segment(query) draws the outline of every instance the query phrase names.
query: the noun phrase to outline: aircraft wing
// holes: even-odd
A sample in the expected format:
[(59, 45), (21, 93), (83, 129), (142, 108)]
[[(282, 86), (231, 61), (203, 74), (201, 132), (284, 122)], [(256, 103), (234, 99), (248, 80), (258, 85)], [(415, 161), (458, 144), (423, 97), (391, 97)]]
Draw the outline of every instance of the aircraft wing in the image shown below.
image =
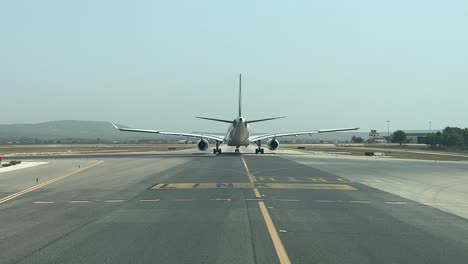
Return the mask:
[(189, 137), (198, 138), (202, 138), (209, 139), (221, 142), (224, 142), (224, 138), (221, 136), (214, 135), (208, 134), (196, 134), (188, 133), (174, 132), (162, 131), (157, 132), (160, 134), (169, 135)]
[(129, 128), (120, 128), (113, 123), (111, 124), (117, 129), (121, 131), (130, 132), (151, 133), (158, 134), (169, 135), (189, 137), (210, 139), (221, 142), (224, 142), (224, 138), (221, 136), (206, 134), (198, 134), (188, 133), (172, 132), (156, 130), (139, 129)]
[(285, 137), (289, 136), (308, 135), (323, 133), (335, 132), (346, 131), (358, 130), (360, 128), (340, 128), (336, 129), (332, 129), (316, 130), (311, 131), (293, 132), (284, 133), (272, 134), (268, 134), (252, 136), (248, 139), (252, 142), (255, 142), (261, 140), (272, 138)]

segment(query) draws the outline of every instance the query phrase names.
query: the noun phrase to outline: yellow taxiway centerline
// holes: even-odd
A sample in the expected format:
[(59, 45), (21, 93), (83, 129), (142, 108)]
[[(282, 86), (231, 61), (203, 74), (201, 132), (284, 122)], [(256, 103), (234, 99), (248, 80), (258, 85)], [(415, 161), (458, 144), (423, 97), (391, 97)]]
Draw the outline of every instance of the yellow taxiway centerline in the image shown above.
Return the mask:
[[(247, 175), (251, 184), (254, 184), (254, 177), (252, 175), (244, 158), (241, 156), (242, 161), (245, 169), (247, 173)], [(261, 197), (260, 193), (257, 187), (256, 187), (254, 188), (253, 189), (254, 193), (256, 197), (257, 198), (261, 198)]]
[(81, 172), (89, 169), (98, 165), (102, 164), (104, 161), (99, 161), (87, 167), (85, 167), (73, 172), (57, 177), (42, 183), (18, 192), (14, 193), (10, 195), (0, 199), (0, 204), (4, 203), (15, 198), (43, 187), (58, 181), (70, 176), (77, 174)]
[[(276, 251), (278, 257), (281, 264), (290, 264), (291, 262), (284, 247), (280, 238), (277, 232), (277, 230), (265, 205), (263, 201), (258, 201), (259, 207), (266, 224), (269, 233)], [(255, 184), (254, 183), (253, 177), (244, 158), (241, 156), (242, 161), (248, 177), (251, 184)], [(261, 195), (257, 187), (253, 188), (256, 198), (260, 198)]]

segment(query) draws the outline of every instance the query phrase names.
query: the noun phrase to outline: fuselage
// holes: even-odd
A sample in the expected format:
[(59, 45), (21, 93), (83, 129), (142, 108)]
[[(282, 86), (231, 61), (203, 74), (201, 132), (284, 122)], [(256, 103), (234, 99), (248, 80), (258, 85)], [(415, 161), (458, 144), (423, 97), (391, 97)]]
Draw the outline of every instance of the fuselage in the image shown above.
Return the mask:
[(238, 147), (243, 146), (248, 146), (250, 143), (249, 139), (250, 135), (250, 126), (246, 123), (244, 118), (243, 117), (239, 117), (234, 120), (233, 126), (232, 124), (229, 129), (225, 138), (225, 143), (229, 146), (234, 146)]

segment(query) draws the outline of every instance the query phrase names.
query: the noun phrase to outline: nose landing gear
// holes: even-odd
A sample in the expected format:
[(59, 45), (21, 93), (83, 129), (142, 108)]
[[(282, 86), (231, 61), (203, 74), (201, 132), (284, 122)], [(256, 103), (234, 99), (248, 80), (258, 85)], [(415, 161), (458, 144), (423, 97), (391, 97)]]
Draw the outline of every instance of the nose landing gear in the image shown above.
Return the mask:
[(235, 152), (237, 154), (239, 154), (240, 153), (239, 148), (240, 147), (236, 147)]

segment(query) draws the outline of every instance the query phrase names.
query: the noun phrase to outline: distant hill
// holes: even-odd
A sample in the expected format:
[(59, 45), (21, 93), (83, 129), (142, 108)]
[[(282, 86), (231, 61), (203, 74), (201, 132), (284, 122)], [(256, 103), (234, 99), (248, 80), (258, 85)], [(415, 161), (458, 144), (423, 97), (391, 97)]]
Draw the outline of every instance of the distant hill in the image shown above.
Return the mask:
[(36, 138), (40, 140), (75, 139), (90, 139), (95, 140), (99, 138), (102, 140), (119, 140), (154, 139), (161, 138), (161, 135), (154, 135), (131, 133), (125, 133), (117, 131), (109, 122), (97, 121), (86, 121), (67, 120), (63, 121), (56, 121), (33, 124), (24, 124), (0, 125), (0, 140), (4, 141), (8, 140), (15, 141), (27, 138)]

